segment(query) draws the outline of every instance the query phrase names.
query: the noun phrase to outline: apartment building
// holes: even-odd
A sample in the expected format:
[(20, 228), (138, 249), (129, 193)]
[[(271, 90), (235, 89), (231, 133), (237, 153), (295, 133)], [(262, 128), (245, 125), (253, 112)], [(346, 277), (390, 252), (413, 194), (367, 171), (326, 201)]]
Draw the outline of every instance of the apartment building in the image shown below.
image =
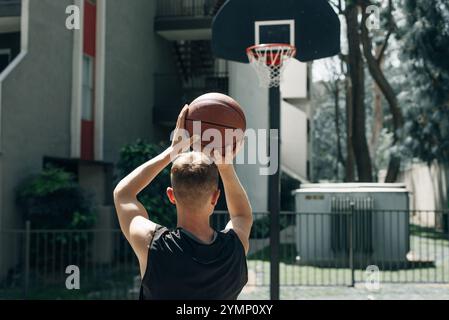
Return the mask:
[[(224, 0), (132, 0), (0, 0), (0, 228), (20, 228), (24, 223), (15, 204), (15, 189), (24, 178), (41, 170), (46, 163), (55, 163), (75, 173), (81, 185), (95, 191), (97, 204), (105, 218), (113, 210), (111, 197), (113, 185), (114, 169), (121, 147), (140, 138), (156, 142), (168, 139), (178, 112), (183, 105), (202, 93), (214, 91), (230, 94), (242, 104), (247, 116), (248, 128), (266, 129), (268, 125), (268, 90), (260, 88), (255, 74), (249, 65), (227, 62), (215, 59), (210, 48), (211, 28), (213, 17), (223, 4)], [(309, 140), (311, 112), (308, 97), (308, 65), (294, 61), (287, 70), (282, 90), (282, 170), (299, 182), (310, 179), (310, 145)], [(237, 169), (256, 211), (265, 211), (267, 207), (267, 177), (259, 174), (260, 163), (239, 165)], [(80, 21), (80, 29), (67, 28), (67, 19), (76, 19), (78, 12)]]

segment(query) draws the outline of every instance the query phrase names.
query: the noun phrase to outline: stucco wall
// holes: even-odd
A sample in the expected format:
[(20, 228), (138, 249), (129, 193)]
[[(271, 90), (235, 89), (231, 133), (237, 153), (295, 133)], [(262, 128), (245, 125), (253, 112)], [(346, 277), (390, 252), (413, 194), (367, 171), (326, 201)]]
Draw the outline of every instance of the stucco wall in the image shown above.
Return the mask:
[(287, 173), (298, 178), (307, 179), (308, 138), (307, 133), (307, 115), (298, 107), (286, 102), (282, 102), (281, 113), (281, 137), (282, 145), (281, 152), (282, 166)]
[[(254, 71), (250, 65), (231, 62), (229, 64), (229, 91), (231, 96), (238, 101), (244, 110), (246, 116), (248, 129), (268, 129), (268, 90), (259, 87), (258, 79)], [(240, 179), (248, 194), (254, 212), (267, 210), (268, 177), (260, 175), (259, 170), (261, 166), (258, 162), (257, 164), (242, 164), (236, 165), (236, 170)], [(248, 143), (244, 148), (248, 151)]]
[(157, 141), (170, 138), (158, 128), (153, 125), (152, 116), (154, 89), (154, 73), (176, 73), (172, 51), (172, 44), (168, 41), (155, 34), (153, 26), (156, 7), (156, 1), (140, 0), (133, 0), (131, 6), (129, 1), (117, 0), (108, 0), (106, 11), (107, 20), (106, 25), (105, 89), (104, 136), (104, 160), (114, 162), (118, 160), (119, 150), (122, 146), (141, 138)]
[(31, 174), (39, 171), (42, 167), (42, 156), (69, 157), (70, 135), (71, 79), (72, 51), (73, 34), (65, 28), (65, 9), (67, 5), (72, 4), (70, 0), (53, 1), (49, 0), (31, 0), (29, 11), (29, 46), (28, 53), (23, 60), (2, 83), (2, 172), (2, 181), (3, 195), (1, 203), (2, 227), (17, 227), (21, 220), (17, 213), (15, 205), (15, 189), (21, 180)]

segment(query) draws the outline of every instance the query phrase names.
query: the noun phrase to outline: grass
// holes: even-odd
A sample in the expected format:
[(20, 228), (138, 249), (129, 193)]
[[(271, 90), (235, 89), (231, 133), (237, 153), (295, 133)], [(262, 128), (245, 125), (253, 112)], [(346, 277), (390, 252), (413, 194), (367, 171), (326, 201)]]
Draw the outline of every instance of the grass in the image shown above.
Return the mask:
[[(296, 262), (296, 245), (294, 244), (281, 244), (280, 247), (280, 262), (288, 264), (295, 264)], [(255, 260), (270, 261), (270, 258), (271, 248), (268, 246), (263, 249), (253, 254), (248, 256), (248, 260)]]
[(421, 226), (414, 224), (410, 224), (410, 234), (416, 236), (430, 239), (439, 240), (449, 240), (449, 236), (447, 233), (435, 231), (435, 228)]

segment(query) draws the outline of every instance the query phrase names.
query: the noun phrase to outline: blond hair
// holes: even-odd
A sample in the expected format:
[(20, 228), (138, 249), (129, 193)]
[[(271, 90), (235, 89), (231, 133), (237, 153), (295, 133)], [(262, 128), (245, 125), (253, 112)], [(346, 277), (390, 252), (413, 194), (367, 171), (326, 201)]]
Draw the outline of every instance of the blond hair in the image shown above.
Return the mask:
[(180, 154), (173, 163), (171, 170), (171, 181), (175, 197), (178, 203), (190, 207), (194, 207), (203, 206), (218, 188), (218, 180), (219, 175), (217, 167), (213, 161), (206, 155), (200, 152), (190, 152)]

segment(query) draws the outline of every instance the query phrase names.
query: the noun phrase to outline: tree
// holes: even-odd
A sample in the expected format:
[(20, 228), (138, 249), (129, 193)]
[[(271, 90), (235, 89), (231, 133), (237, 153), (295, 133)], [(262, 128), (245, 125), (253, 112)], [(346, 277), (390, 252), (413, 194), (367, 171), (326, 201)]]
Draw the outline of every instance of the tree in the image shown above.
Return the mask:
[(366, 134), (365, 84), (365, 72), (361, 41), (360, 24), (359, 18), (360, 12), (360, 6), (358, 2), (354, 0), (339, 1), (329, 1), (336, 8), (338, 12), (346, 20), (346, 32), (348, 47), (348, 53), (345, 55), (341, 54), (341, 59), (345, 62), (348, 72), (346, 83), (347, 131), (348, 136), (347, 145), (347, 149), (349, 157), (347, 162), (346, 181), (354, 181), (352, 170), (351, 156), (354, 155), (357, 170), (358, 180), (362, 182), (373, 182), (373, 175), (372, 164)]
[(449, 2), (440, 0), (429, 1), (425, 0), (401, 0), (404, 21), (399, 30), (399, 35), (402, 46), (402, 55), (404, 75), (404, 88), (400, 96), (403, 104), (407, 106), (405, 116), (406, 120), (405, 129), (406, 137), (404, 145), (411, 155), (429, 163), (435, 161), (445, 164), (449, 164), (449, 15)]
[(353, 149), (357, 166), (358, 180), (362, 182), (373, 182), (372, 165), (366, 135), (366, 111), (364, 102), (365, 96), (365, 88), (364, 84), (365, 80), (364, 63), (361, 51), (361, 39), (359, 31), (359, 6), (351, 1), (349, 1), (344, 13), (347, 25), (348, 51), (347, 62), (351, 81), (352, 121), (352, 139)]
[(339, 169), (341, 165), (344, 169), (346, 166), (346, 162), (343, 155), (342, 148), (342, 138), (341, 119), (340, 102), (341, 92), (342, 82), (345, 78), (345, 75), (342, 73), (343, 69), (343, 65), (340, 59), (332, 58), (327, 60), (325, 65), (328, 73), (331, 79), (328, 81), (323, 82), (324, 87), (333, 100), (334, 108), (335, 141), (336, 145), (336, 158), (337, 160), (335, 166), (335, 177), (339, 177)]
[[(151, 215), (154, 222), (169, 227), (176, 227), (177, 216), (175, 206), (171, 204), (165, 195), (166, 189), (171, 184), (170, 179), (170, 167), (165, 167), (152, 182), (139, 193), (138, 198), (139, 200)], [(152, 144), (139, 139), (136, 142), (125, 145), (120, 151), (120, 159), (117, 166), (119, 170), (118, 182), (119, 181), (143, 163), (156, 156), (166, 149), (167, 145), (164, 143)]]
[[(373, 1), (364, 0), (360, 0), (362, 16), (361, 23), (361, 34), (364, 56), (366, 60), (370, 73), (376, 84), (388, 102), (393, 120), (393, 133), (394, 139), (393, 144), (396, 145), (400, 143), (401, 137), (401, 132), (404, 122), (403, 116), (398, 101), (397, 96), (382, 69), (382, 61), (391, 36), (396, 28), (393, 16), (393, 0), (388, 0), (385, 29), (385, 36), (383, 42), (377, 55), (373, 52), (373, 47), (374, 35), (370, 35), (370, 32), (367, 27), (367, 20), (369, 16), (368, 6), (373, 4)], [(392, 151), (385, 182), (395, 182), (399, 175), (401, 160), (400, 155)]]
[[(373, 102), (372, 106), (373, 110), (372, 134), (369, 143), (370, 154), (373, 161), (373, 165), (376, 171), (376, 161), (374, 161), (376, 154), (378, 150), (380, 136), (382, 131), (384, 127), (384, 116), (382, 98), (382, 93), (379, 87), (376, 83), (372, 83), (373, 97)], [(376, 56), (380, 56), (379, 55), (382, 49), (381, 45), (376, 45)], [(382, 57), (379, 61), (380, 68), (383, 68), (383, 63), (384, 59)]]
[[(315, 129), (312, 133), (313, 144), (313, 150), (314, 180), (319, 181), (342, 181), (345, 177), (344, 168), (345, 164), (343, 151), (345, 147), (345, 130), (337, 130), (337, 123), (345, 123), (345, 113), (341, 110), (340, 106), (344, 105), (344, 95), (339, 95), (338, 109), (336, 111), (335, 91), (329, 90), (329, 88), (335, 88), (335, 84), (334, 80), (313, 83), (313, 95), (314, 107), (313, 120)], [(338, 151), (337, 140), (341, 140), (341, 150)], [(343, 160), (339, 159), (339, 151)]]
[[(373, 181), (372, 162), (366, 136), (365, 83), (364, 65), (367, 65), (369, 73), (375, 82), (378, 89), (386, 99), (388, 103), (393, 125), (392, 131), (394, 136), (393, 145), (399, 145), (401, 138), (401, 131), (404, 122), (403, 117), (395, 91), (385, 75), (382, 64), (390, 40), (396, 28), (393, 12), (394, 11), (393, 0), (383, 1), (359, 0), (330, 1), (346, 21), (348, 48), (348, 54), (342, 57), (349, 68), (349, 89), (347, 94), (348, 108), (348, 134), (352, 135), (351, 141), (357, 165), (358, 180), (364, 182)], [(369, 9), (370, 5), (375, 5), (379, 8), (386, 8), (383, 19), (383, 27), (381, 31), (373, 32), (367, 28), (367, 23), (371, 13)], [(401, 159), (397, 152), (390, 152), (390, 158), (386, 182), (396, 182), (400, 169)], [(372, 137), (376, 141), (381, 129), (378, 112), (376, 125)]]

